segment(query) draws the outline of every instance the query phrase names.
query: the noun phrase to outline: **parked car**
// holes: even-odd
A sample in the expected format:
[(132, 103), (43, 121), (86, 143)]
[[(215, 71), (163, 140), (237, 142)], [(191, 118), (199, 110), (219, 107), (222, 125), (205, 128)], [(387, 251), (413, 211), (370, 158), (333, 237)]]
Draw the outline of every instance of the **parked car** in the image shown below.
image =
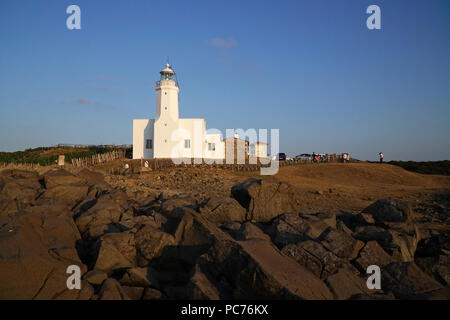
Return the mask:
[(305, 153), (303, 154), (298, 155), (294, 158), (297, 160), (312, 160), (312, 155), (310, 154)]
[(286, 159), (286, 154), (284, 153), (278, 153), (278, 154), (277, 156), (279, 161), (285, 161)]

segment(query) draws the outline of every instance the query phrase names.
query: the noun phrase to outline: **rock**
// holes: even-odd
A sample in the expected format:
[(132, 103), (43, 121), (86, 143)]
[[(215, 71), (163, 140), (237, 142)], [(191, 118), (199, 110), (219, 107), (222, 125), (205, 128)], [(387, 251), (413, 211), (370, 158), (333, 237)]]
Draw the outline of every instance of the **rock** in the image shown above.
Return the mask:
[(405, 222), (410, 219), (412, 219), (412, 212), (411, 208), (407, 202), (399, 200), (389, 199), (383, 199), (377, 201), (366, 208), (361, 212), (371, 214), (376, 222)]
[(68, 275), (66, 271), (69, 265), (78, 265), (81, 270), (81, 274), (85, 274), (87, 267), (79, 260), (75, 245), (81, 237), (66, 207), (61, 205), (41, 206), (30, 207), (15, 215), (8, 223), (0, 225), (0, 299), (52, 299), (63, 293), (66, 298), (76, 299), (79, 293), (74, 290), (67, 291), (66, 283)]
[(402, 261), (406, 262), (414, 260), (414, 256), (418, 241), (417, 237), (394, 231), (372, 226), (358, 228), (354, 236), (354, 237), (364, 242), (373, 241), (377, 241), (380, 246), (397, 261)]
[[(132, 267), (135, 264), (126, 257), (130, 250), (134, 250), (134, 247), (130, 247), (124, 248), (119, 245), (115, 242), (113, 238), (109, 237), (104, 237), (99, 241), (99, 251), (97, 259), (95, 263), (94, 269), (103, 271), (110, 275), (111, 275), (114, 270)], [(122, 236), (122, 234), (116, 234), (116, 236)], [(122, 242), (122, 239), (118, 240)]]
[[(326, 299), (333, 297), (323, 282), (293, 260), (283, 254), (267, 240), (255, 239), (239, 242), (235, 241), (231, 236), (221, 230), (212, 223), (193, 210), (185, 210), (174, 234), (180, 249), (177, 254), (179, 261), (188, 264), (194, 265), (198, 263), (201, 271), (209, 279), (222, 279), (220, 283), (219, 292), (228, 298), (250, 297), (295, 298)], [(184, 292), (178, 292), (181, 296)], [(173, 297), (178, 293), (172, 293)]]
[(92, 285), (101, 285), (108, 277), (107, 273), (104, 272), (100, 270), (91, 270), (84, 275), (83, 278), (85, 280)]
[(166, 216), (170, 214), (172, 211), (177, 210), (184, 207), (195, 209), (198, 207), (197, 202), (195, 199), (190, 196), (186, 195), (182, 195), (180, 196), (174, 196), (162, 202), (159, 212)]
[(134, 265), (136, 261), (136, 245), (133, 233), (129, 232), (122, 232), (120, 233), (113, 233), (107, 234), (101, 237), (102, 243), (108, 243), (114, 246), (122, 255), (124, 257)]
[(233, 238), (237, 239), (235, 240), (243, 241), (251, 239), (260, 239), (268, 241), (270, 241), (270, 236), (266, 234), (258, 227), (254, 224), (250, 222), (246, 222), (241, 225), (239, 229), (235, 231)]
[(263, 180), (251, 179), (240, 184), (233, 186), (231, 190), (231, 196), (236, 199), (247, 212), (246, 220), (251, 220), (257, 222), (267, 222), (279, 215), (285, 213), (296, 213), (298, 210), (298, 206), (296, 200), (296, 196), (290, 185), (284, 182), (271, 182)]
[(142, 299), (143, 300), (159, 300), (164, 299), (164, 294), (160, 291), (156, 289), (150, 288), (146, 288), (144, 289), (144, 293)]
[(101, 236), (108, 228), (108, 224), (118, 223), (120, 219), (122, 212), (122, 208), (118, 203), (107, 196), (104, 196), (99, 198), (95, 204), (90, 208), (77, 217), (75, 221), (80, 231), (84, 238), (93, 238)]
[(427, 293), (438, 290), (443, 288), (440, 284), (418, 268), (416, 264), (411, 262), (395, 262), (388, 265), (382, 269), (382, 277), (381, 282), (383, 291), (392, 291), (397, 298), (402, 299), (410, 299), (419, 294)]
[(360, 252), (358, 257), (355, 261), (356, 265), (360, 267), (364, 272), (366, 271), (368, 266), (372, 265), (376, 265), (382, 268), (390, 263), (394, 262), (394, 259), (382, 249), (380, 245), (375, 241), (369, 241)]
[(366, 281), (345, 269), (342, 269), (337, 273), (329, 276), (326, 281), (333, 293), (336, 299), (342, 300), (354, 297), (352, 296), (369, 294), (370, 290), (367, 288)]
[(94, 289), (91, 284), (87, 281), (83, 280), (82, 282), (81, 280), (81, 289), (79, 290), (76, 289), (72, 290), (67, 289), (60, 294), (56, 295), (53, 299), (60, 300), (90, 300), (94, 295)]
[(103, 283), (100, 289), (98, 296), (99, 300), (130, 300), (130, 299), (120, 285), (118, 281), (112, 278), (107, 278)]
[(346, 259), (351, 260), (357, 257), (359, 252), (364, 245), (364, 243), (360, 241), (355, 239), (351, 236), (344, 232), (336, 230), (330, 230), (322, 239), (321, 244), (326, 248), (337, 255), (338, 257)]
[(70, 208), (74, 207), (86, 197), (89, 189), (88, 186), (80, 185), (57, 185), (47, 190), (39, 199), (42, 201), (47, 201), (51, 203), (62, 203), (66, 205)]
[(143, 296), (144, 290), (144, 288), (142, 287), (123, 286), (122, 286), (121, 287), (122, 289), (125, 294), (129, 299), (134, 300), (141, 300)]
[(200, 208), (200, 213), (211, 221), (219, 223), (230, 222), (235, 221), (242, 222), (246, 220), (246, 210), (233, 198), (224, 197), (222, 198), (213, 198), (209, 199), (205, 205)]
[(292, 258), (319, 278), (324, 279), (333, 274), (337, 273), (340, 269), (345, 268), (355, 274), (359, 273), (351, 264), (335, 255), (334, 253), (328, 250), (321, 244), (310, 240), (309, 240), (295, 244), (286, 245), (282, 250), (284, 254)]
[(137, 287), (149, 287), (158, 288), (160, 287), (159, 282), (157, 276), (157, 272), (153, 268), (149, 267), (143, 268), (131, 268), (127, 270), (120, 281), (122, 285)]
[(189, 299), (204, 300), (220, 300), (220, 294), (218, 289), (204, 273), (200, 269), (199, 265), (194, 266), (194, 272), (187, 286), (187, 295)]
[(158, 257), (162, 254), (165, 247), (170, 246), (175, 246), (175, 241), (174, 237), (170, 234), (160, 230), (148, 225), (144, 225), (135, 235), (136, 248), (139, 266), (146, 266), (150, 260), (154, 259)]
[(69, 172), (63, 169), (58, 169), (54, 170), (51, 170), (44, 174), (44, 185), (46, 189), (51, 189), (58, 186), (65, 185), (79, 185), (84, 184), (85, 180), (72, 174)]
[(312, 214), (308, 215), (304, 214), (283, 214), (273, 220), (272, 227), (268, 228), (267, 232), (271, 235), (273, 242), (280, 248), (288, 244), (311, 239), (316, 239), (324, 232), (330, 228), (336, 228), (335, 214), (326, 214), (321, 213), (317, 214)]

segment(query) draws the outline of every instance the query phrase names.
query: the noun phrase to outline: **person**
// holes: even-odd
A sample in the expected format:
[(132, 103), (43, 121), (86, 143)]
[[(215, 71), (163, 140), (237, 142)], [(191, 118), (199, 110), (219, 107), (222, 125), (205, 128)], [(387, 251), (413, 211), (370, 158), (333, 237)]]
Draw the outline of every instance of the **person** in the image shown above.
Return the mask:
[(380, 152), (379, 155), (379, 162), (382, 163), (383, 161), (384, 156), (382, 152)]
[(313, 162), (316, 162), (316, 155), (314, 151), (312, 155)]

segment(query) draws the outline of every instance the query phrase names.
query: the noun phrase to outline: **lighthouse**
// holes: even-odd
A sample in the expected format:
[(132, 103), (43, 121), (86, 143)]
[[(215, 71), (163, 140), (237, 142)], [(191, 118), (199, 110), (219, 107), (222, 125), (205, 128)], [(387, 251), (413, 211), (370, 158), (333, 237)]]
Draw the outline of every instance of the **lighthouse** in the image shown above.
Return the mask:
[(206, 120), (203, 118), (179, 118), (179, 104), (178, 96), (180, 91), (175, 72), (170, 64), (166, 64), (164, 69), (159, 72), (160, 76), (155, 86), (156, 102), (154, 119), (133, 119), (133, 159), (162, 158), (195, 158), (224, 159), (225, 147), (220, 134), (207, 134), (206, 129)]

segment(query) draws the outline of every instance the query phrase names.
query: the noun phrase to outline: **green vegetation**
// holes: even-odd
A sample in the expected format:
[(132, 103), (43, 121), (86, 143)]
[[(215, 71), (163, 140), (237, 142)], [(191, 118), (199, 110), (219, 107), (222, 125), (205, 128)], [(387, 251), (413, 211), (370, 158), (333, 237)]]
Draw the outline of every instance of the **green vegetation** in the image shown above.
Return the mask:
[(393, 161), (387, 162), (390, 164), (400, 166), (406, 170), (418, 173), (425, 174), (433, 174), (446, 175), (450, 175), (450, 160), (444, 160), (442, 161), (430, 161), (426, 162), (404, 161)]
[(60, 149), (68, 149), (72, 150), (68, 152), (64, 152), (65, 158), (65, 162), (70, 163), (72, 159), (89, 157), (95, 154), (100, 154), (108, 152), (115, 150), (115, 148), (99, 146), (91, 146), (77, 150), (76, 148), (64, 147), (42, 147), (31, 149), (27, 149), (23, 151), (9, 152), (0, 152), (0, 163), (10, 163), (19, 164), (30, 163), (43, 165), (49, 165), (55, 163), (58, 158), (58, 154), (47, 155), (43, 154), (46, 151)]

